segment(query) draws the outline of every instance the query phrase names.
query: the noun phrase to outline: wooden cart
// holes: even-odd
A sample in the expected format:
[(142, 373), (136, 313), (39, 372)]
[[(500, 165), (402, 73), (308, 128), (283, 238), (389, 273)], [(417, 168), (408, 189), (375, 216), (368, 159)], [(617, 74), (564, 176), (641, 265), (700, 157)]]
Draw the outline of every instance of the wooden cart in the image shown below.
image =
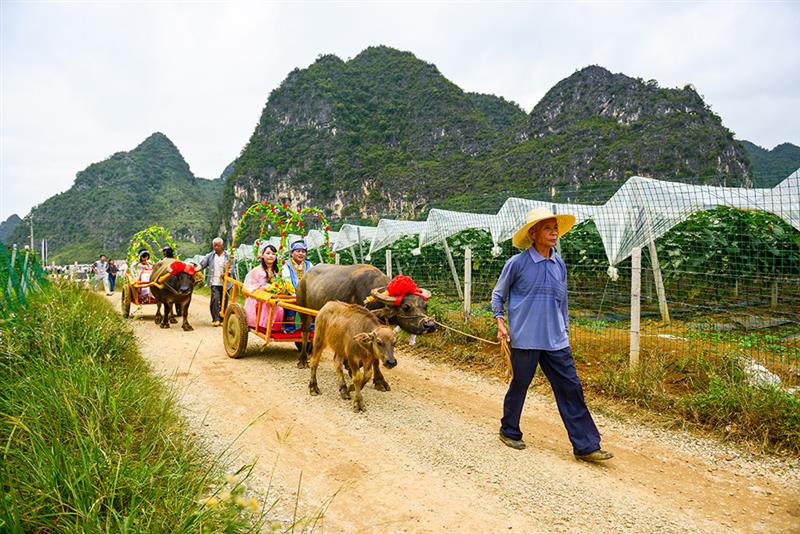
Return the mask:
[[(316, 316), (317, 311), (299, 306), (295, 303), (295, 296), (283, 295), (275, 295), (263, 290), (249, 292), (244, 288), (243, 283), (226, 275), (225, 280), (233, 285), (229, 299), (223, 295), (223, 341), (227, 355), (232, 358), (238, 358), (245, 354), (248, 343), (248, 335), (252, 333), (263, 340), (268, 344), (273, 341), (282, 342), (294, 342), (298, 349), (302, 350), (302, 333), (299, 329), (289, 334), (278, 330), (258, 328), (248, 326), (244, 308), (236, 302), (238, 294), (253, 298), (264, 305), (258, 306), (255, 321), (255, 325), (261, 325), (262, 313), (269, 313), (268, 324), (273, 326), (272, 317), (274, 310), (273, 305), (277, 305), (287, 310), (292, 310), (302, 314)], [(308, 340), (314, 339), (312, 331)]]

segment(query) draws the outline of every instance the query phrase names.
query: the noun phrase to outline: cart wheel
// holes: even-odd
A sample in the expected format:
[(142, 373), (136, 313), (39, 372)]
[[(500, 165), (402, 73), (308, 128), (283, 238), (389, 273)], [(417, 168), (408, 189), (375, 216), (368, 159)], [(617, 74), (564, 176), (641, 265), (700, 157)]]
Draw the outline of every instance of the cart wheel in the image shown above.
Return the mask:
[(121, 301), (122, 312), (124, 318), (129, 318), (130, 314), (131, 298), (130, 289), (127, 285), (123, 287)]
[(244, 355), (247, 347), (248, 337), (248, 328), (244, 311), (240, 305), (236, 304), (231, 304), (226, 311), (223, 322), (223, 337), (224, 345), (227, 355), (232, 358), (238, 358)]

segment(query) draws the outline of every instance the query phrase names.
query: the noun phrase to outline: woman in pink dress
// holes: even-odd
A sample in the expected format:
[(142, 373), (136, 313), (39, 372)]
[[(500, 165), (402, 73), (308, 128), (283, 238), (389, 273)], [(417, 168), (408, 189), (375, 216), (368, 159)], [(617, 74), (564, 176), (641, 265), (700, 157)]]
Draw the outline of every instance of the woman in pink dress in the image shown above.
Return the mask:
[[(150, 262), (150, 253), (145, 249), (139, 250), (139, 262), (136, 268), (138, 282), (145, 283), (150, 282), (153, 266)], [(140, 302), (145, 302), (152, 299), (152, 295), (149, 286), (139, 287), (139, 296)]]
[[(279, 273), (276, 248), (269, 244), (263, 243), (259, 249), (260, 264), (249, 271), (244, 281), (244, 289), (250, 293), (258, 289), (266, 289), (274, 282), (280, 278)], [(245, 313), (248, 326), (255, 327), (258, 314), (261, 308), (258, 329), (265, 332), (270, 329), (269, 320), (270, 307), (274, 308), (272, 320), (275, 330), (280, 330), (280, 326), (283, 319), (283, 310), (280, 306), (265, 304), (249, 296), (245, 303)]]

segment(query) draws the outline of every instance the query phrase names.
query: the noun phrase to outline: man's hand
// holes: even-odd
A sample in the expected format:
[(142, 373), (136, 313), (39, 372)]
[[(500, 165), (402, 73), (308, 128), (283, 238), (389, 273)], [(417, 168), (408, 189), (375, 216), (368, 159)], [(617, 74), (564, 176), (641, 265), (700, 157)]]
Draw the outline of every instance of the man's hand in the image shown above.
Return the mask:
[(497, 336), (498, 340), (502, 342), (504, 340), (508, 342), (511, 342), (510, 336), (504, 322), (504, 319), (501, 317), (497, 317)]

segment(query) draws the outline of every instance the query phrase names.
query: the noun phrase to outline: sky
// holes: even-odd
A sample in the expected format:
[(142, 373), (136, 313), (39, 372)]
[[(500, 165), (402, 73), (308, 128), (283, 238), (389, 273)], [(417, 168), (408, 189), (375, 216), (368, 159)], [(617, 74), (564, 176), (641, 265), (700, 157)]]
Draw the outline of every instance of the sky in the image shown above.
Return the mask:
[(800, 2), (685, 3), (578, 2), (554, 3), (506, 2), (153, 2), (49, 2), (0, 0), (0, 222), (15, 212), (24, 217), (32, 207), (71, 186), (77, 172), (120, 151), (130, 151), (153, 132), (161, 131), (175, 143), (197, 177), (215, 178), (237, 157), (253, 132), (270, 92), (295, 68), (305, 68), (323, 54), (333, 53), (346, 61), (367, 47), (381, 44), (408, 51), (438, 67), (442, 74), (466, 91), (494, 94), (516, 102), (528, 113), (555, 83), (591, 63), (634, 77), (657, 80), (662, 87), (681, 87), (691, 83), (737, 137), (768, 148), (784, 142), (800, 143)]

